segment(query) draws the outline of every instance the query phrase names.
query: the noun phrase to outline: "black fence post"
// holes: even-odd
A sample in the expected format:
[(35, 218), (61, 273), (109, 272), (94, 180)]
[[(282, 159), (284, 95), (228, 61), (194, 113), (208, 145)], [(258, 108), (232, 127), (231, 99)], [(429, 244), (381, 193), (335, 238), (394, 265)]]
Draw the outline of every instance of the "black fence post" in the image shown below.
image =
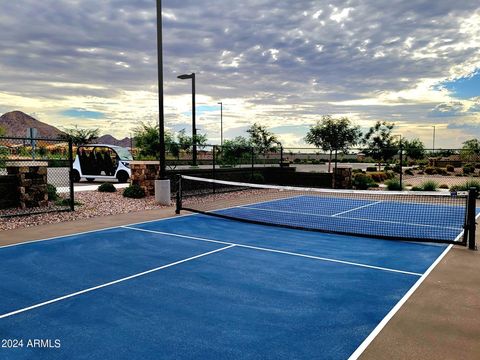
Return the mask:
[[(215, 145), (213, 145), (212, 154), (212, 179), (216, 179), (216, 158), (217, 146)], [(212, 183), (213, 192), (215, 195), (216, 191), (216, 186), (215, 182)]]
[(73, 166), (73, 142), (71, 138), (69, 138), (68, 143), (68, 147), (69, 167), (69, 178), (70, 198), (70, 210), (74, 212), (75, 204), (74, 187)]
[(477, 189), (473, 187), (470, 187), (468, 195), (467, 218), (468, 243), (469, 250), (477, 250), (475, 237), (476, 235), (476, 201), (478, 193)]
[(251, 180), (253, 180), (254, 175), (255, 159), (255, 152), (254, 147), (251, 147)]
[(181, 182), (182, 176), (180, 175), (181, 174), (177, 175), (177, 185), (176, 204), (176, 208), (175, 212), (176, 214), (180, 214), (182, 207), (182, 180)]
[(400, 189), (403, 189), (403, 146), (401, 142), (400, 143), (400, 153), (399, 158), (400, 162), (399, 167), (399, 175)]
[(335, 153), (334, 162), (335, 162), (334, 166), (333, 183), (333, 188), (337, 188), (337, 171), (338, 155), (338, 151), (339, 150), (335, 149)]
[(280, 167), (283, 167), (284, 159), (284, 150), (282, 145), (280, 148)]

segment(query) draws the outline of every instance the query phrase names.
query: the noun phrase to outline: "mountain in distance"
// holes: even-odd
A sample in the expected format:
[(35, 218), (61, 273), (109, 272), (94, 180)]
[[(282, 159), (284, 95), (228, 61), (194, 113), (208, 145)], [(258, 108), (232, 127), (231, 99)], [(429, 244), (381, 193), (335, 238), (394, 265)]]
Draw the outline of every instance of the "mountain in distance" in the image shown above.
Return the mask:
[(131, 144), (131, 142), (130, 138), (126, 137), (122, 139), (119, 140), (114, 137), (111, 135), (107, 134), (99, 137), (93, 142), (100, 144), (106, 144), (119, 146), (127, 148), (130, 148)]
[(13, 111), (3, 114), (0, 118), (0, 126), (6, 130), (6, 136), (13, 137), (26, 137), (28, 128), (36, 128), (38, 131), (37, 137), (42, 138), (56, 138), (64, 132), (55, 127), (42, 122), (20, 111)]
[[(59, 137), (59, 135), (64, 134), (64, 132), (55, 127), (40, 121), (20, 111), (14, 111), (3, 114), (0, 118), (0, 127), (5, 128), (7, 137), (27, 137), (27, 128), (36, 128), (38, 132), (36, 137), (43, 138), (50, 138), (55, 139)], [(94, 143), (115, 145), (129, 148), (131, 144), (130, 142), (130, 138), (126, 137), (123, 139), (119, 140), (110, 135), (104, 135), (93, 141)]]

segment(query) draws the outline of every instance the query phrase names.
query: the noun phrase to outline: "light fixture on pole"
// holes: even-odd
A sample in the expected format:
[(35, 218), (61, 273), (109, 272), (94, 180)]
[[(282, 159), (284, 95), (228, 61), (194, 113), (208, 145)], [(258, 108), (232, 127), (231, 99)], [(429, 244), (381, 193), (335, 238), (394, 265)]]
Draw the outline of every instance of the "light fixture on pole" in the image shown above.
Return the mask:
[(222, 102), (218, 102), (218, 103), (220, 106), (220, 123), (221, 127), (220, 131), (221, 139), (221, 146), (223, 146), (223, 104)]
[(195, 73), (190, 73), (192, 74), (183, 74), (176, 77), (179, 79), (185, 80), (188, 79), (192, 79), (192, 140), (193, 144), (192, 155), (192, 164), (193, 166), (197, 166), (197, 143), (196, 145), (197, 140), (196, 127), (195, 95)]

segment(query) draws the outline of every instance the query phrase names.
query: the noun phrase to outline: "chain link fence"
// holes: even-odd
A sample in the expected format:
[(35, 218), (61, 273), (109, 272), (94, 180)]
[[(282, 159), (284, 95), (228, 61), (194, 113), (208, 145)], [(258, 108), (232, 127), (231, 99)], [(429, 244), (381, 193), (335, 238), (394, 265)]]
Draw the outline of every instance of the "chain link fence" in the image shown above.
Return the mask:
[(72, 143), (63, 140), (35, 138), (0, 137), (0, 217), (7, 217), (56, 211), (74, 211), (74, 194), (73, 183), (70, 176), (73, 162), (73, 148)]

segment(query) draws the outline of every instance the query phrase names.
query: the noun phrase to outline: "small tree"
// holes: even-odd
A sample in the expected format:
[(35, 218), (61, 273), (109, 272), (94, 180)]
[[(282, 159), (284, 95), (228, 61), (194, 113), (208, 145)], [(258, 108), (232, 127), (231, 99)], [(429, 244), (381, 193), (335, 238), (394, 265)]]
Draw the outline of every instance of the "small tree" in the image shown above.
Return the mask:
[(392, 159), (398, 152), (398, 143), (392, 134), (392, 131), (396, 124), (383, 121), (384, 122), (378, 121), (375, 125), (371, 127), (364, 137), (363, 141), (367, 145), (366, 154), (370, 156), (379, 163), (378, 165), (380, 170), (382, 161), (386, 162)]
[(250, 143), (245, 137), (239, 136), (232, 140), (225, 140), (223, 145), (221, 148), (221, 159), (222, 163), (234, 166), (238, 165), (242, 160), (246, 160), (251, 154), (251, 150), (252, 148)]
[(6, 129), (4, 127), (0, 126), (0, 137), (2, 137), (6, 136)]
[(475, 139), (471, 139), (464, 142), (461, 151), (461, 157), (463, 161), (474, 162), (475, 164), (478, 160), (479, 155), (480, 157), (480, 142), (479, 140), (474, 138)]
[[(159, 131), (158, 124), (154, 125), (146, 123), (141, 123), (134, 131), (134, 138), (136, 147), (139, 149), (139, 155), (143, 157), (158, 159), (160, 154), (159, 149)], [(166, 152), (178, 159), (180, 154), (180, 150), (178, 145), (175, 141), (174, 136), (171, 132), (165, 130), (165, 144)]]
[(186, 131), (187, 130), (183, 129), (178, 132), (177, 137), (177, 141), (180, 148), (182, 150), (188, 153), (192, 152), (192, 147), (194, 143), (198, 146), (196, 147), (202, 148), (206, 145), (207, 141), (207, 137), (206, 134), (198, 134), (193, 137), (191, 136), (186, 135)]
[(277, 147), (280, 143), (276, 136), (266, 128), (266, 127), (256, 123), (254, 123), (247, 131), (250, 137), (249, 142), (259, 153), (264, 155), (264, 166), (266, 162), (266, 154), (269, 152), (277, 152)]
[(425, 148), (423, 143), (420, 139), (416, 138), (411, 140), (410, 141), (406, 140), (403, 141), (403, 148), (405, 152), (406, 157), (415, 160), (423, 159), (426, 155), (426, 153)]
[(331, 167), (332, 153), (335, 151), (339, 151), (348, 152), (348, 148), (357, 144), (361, 136), (361, 132), (359, 126), (353, 126), (351, 122), (346, 116), (338, 119), (334, 118), (330, 115), (326, 115), (314, 125), (310, 128), (305, 138), (306, 142), (316, 147), (329, 152), (329, 159), (328, 172), (331, 172)]
[(99, 128), (91, 129), (83, 129), (76, 127), (65, 129), (64, 133), (60, 134), (59, 138), (69, 142), (70, 138), (72, 142), (75, 146), (91, 143), (99, 137)]

